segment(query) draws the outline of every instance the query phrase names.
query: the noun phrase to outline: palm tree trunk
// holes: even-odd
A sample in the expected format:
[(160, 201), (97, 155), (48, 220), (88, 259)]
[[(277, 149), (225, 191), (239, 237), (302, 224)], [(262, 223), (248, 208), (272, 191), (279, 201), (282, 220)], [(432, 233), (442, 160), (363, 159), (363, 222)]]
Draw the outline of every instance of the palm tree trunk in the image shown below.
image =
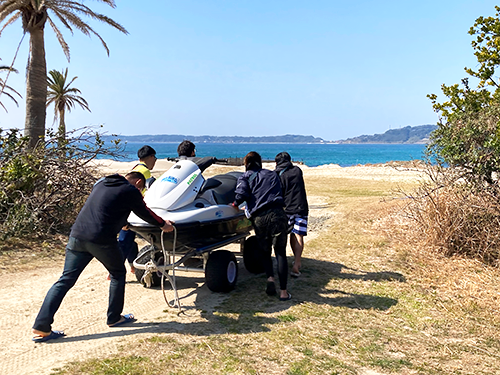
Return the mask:
[(44, 31), (43, 26), (39, 27), (34, 27), (30, 29), (30, 54), (27, 72), (26, 110), (26, 117), (24, 134), (29, 137), (29, 144), (30, 148), (34, 148), (38, 142), (44, 139), (46, 115), (47, 85), (47, 75), (44, 42)]
[(66, 132), (65, 121), (65, 112), (64, 107), (63, 109), (59, 109), (59, 124), (58, 133), (59, 145), (61, 145), (64, 143), (65, 139)]

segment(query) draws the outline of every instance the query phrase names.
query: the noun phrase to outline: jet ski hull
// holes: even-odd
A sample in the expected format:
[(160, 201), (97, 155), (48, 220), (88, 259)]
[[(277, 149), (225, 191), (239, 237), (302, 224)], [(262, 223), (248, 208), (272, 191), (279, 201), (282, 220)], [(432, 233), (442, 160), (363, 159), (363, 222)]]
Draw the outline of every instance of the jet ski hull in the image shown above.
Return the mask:
[(130, 228), (158, 249), (162, 249), (162, 234), (165, 250), (170, 251), (173, 249), (175, 238), (175, 252), (179, 254), (213, 245), (240, 234), (248, 234), (252, 228), (251, 222), (247, 219), (243, 213), (239, 213), (234, 216), (209, 220), (184, 222), (175, 224), (176, 232), (162, 233), (160, 228), (150, 225), (131, 225)]

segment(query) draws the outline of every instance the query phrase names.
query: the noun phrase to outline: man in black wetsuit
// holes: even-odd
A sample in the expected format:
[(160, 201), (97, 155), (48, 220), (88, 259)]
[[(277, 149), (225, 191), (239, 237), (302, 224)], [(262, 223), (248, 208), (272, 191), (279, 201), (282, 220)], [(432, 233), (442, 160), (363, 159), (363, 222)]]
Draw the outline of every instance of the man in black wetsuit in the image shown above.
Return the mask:
[(166, 232), (173, 231), (173, 223), (164, 220), (152, 212), (144, 203), (141, 191), (145, 185), (145, 177), (139, 172), (130, 172), (124, 177), (117, 174), (109, 176), (99, 181), (94, 187), (85, 204), (72, 227), (66, 249), (66, 255), (63, 273), (59, 280), (51, 287), (46, 296), (33, 326), (33, 341), (40, 342), (65, 336), (63, 331), (51, 331), (54, 316), (67, 292), (73, 287), (81, 273), (94, 257), (105, 266), (111, 277), (107, 318), (108, 326), (113, 327), (136, 320), (132, 314), (121, 315), (124, 303), (126, 269), (124, 265), (123, 257), (117, 245), (117, 234), (126, 223), (131, 210), (139, 217), (152, 225), (156, 225)]

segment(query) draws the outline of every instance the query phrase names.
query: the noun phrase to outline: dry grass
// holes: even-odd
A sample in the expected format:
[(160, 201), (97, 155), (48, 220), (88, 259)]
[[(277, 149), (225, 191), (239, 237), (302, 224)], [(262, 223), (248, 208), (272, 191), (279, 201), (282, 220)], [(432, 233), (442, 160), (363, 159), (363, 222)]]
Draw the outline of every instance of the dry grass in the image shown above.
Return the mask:
[(449, 169), (435, 168), (431, 166), (428, 170), (429, 178), (427, 182), (420, 185), (418, 189), (406, 195), (408, 199), (403, 209), (408, 217), (412, 222), (412, 227), (408, 228), (410, 234), (424, 240), (423, 244), (435, 248), (447, 256), (458, 255), (480, 260), (487, 264), (498, 265), (500, 253), (500, 204), (498, 198), (500, 191), (496, 185), (483, 185), (479, 183), (470, 184), (465, 182), (455, 170)]
[[(152, 336), (124, 348), (117, 355), (72, 364), (57, 372), (61, 374), (344, 374), (489, 374), (500, 372), (500, 347), (497, 286), (500, 279), (499, 270), (473, 260), (445, 257), (407, 238), (408, 221), (397, 209), (399, 201), (390, 199), (397, 186), (392, 182), (336, 178), (311, 173), (305, 176), (311, 204), (311, 222), (319, 232), (307, 242), (302, 277), (290, 281), (289, 288), (294, 297), (291, 303), (279, 303), (264, 296), (265, 279), (261, 274), (244, 281), (218, 306), (211, 310), (200, 312), (203, 321), (191, 322), (184, 318), (181, 332), (167, 332)], [(171, 312), (165, 312), (165, 320), (182, 321)]]
[(55, 260), (63, 259), (67, 237), (60, 235), (48, 236), (45, 240), (37, 239), (10, 238), (0, 243), (0, 275), (7, 274), (11, 274), (18, 271), (24, 271), (47, 266), (53, 264)]

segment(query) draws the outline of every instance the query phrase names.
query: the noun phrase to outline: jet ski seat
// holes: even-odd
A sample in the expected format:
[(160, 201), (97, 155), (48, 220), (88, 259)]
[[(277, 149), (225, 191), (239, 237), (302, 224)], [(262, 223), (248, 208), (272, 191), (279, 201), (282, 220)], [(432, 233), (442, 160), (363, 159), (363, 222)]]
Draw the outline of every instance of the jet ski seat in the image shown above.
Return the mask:
[(235, 190), (238, 178), (243, 172), (229, 172), (229, 173), (218, 175), (208, 179), (203, 190), (207, 189), (211, 189), (213, 193), (214, 198), (217, 204), (229, 204), (234, 202), (235, 196)]

